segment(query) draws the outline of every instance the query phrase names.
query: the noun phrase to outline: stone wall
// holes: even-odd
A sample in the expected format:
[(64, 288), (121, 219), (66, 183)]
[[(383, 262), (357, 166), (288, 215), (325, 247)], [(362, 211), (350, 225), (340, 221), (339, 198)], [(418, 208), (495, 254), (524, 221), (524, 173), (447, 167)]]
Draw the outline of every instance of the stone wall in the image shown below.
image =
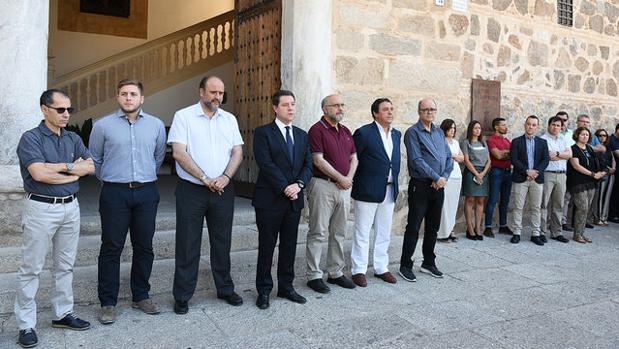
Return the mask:
[[(472, 77), (502, 82), (502, 116), (508, 119), (512, 135), (522, 134), (524, 115), (535, 114), (542, 118), (542, 125), (559, 110), (565, 110), (573, 117), (580, 112), (592, 115), (593, 127), (612, 128), (618, 120), (617, 87), (619, 80), (619, 22), (619, 1), (574, 0), (574, 28), (557, 25), (556, 1), (542, 0), (471, 0), (467, 13), (451, 10), (451, 0), (442, 7), (434, 5), (434, 0), (335, 0), (333, 12), (333, 60), (334, 88), (345, 95), (348, 108), (346, 122), (354, 128), (371, 120), (369, 109), (371, 102), (378, 97), (390, 97), (396, 106), (396, 127), (403, 131), (417, 120), (416, 105), (421, 97), (436, 98), (439, 110), (437, 121), (449, 117), (457, 120), (460, 135), (470, 119), (470, 91)], [(404, 207), (404, 194), (396, 206)], [(403, 171), (401, 180), (407, 180), (407, 171)]]

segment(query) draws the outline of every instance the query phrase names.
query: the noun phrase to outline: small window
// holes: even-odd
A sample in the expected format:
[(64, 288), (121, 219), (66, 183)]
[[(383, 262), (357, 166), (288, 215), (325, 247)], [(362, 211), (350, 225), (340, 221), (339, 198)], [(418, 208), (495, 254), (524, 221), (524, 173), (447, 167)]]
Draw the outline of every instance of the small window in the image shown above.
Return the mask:
[(573, 0), (558, 0), (557, 2), (558, 24), (572, 27), (573, 23)]

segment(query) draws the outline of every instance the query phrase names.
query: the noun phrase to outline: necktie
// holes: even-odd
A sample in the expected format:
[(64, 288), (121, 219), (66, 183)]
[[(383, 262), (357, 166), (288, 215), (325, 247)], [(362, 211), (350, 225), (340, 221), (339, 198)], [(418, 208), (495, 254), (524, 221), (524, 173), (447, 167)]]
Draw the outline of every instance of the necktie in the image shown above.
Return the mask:
[(292, 138), (290, 131), (291, 131), (291, 127), (290, 126), (286, 126), (286, 141), (288, 152), (289, 157), (292, 163), (294, 161), (294, 157), (293, 159), (294, 154), (294, 150), (293, 146), (294, 146)]

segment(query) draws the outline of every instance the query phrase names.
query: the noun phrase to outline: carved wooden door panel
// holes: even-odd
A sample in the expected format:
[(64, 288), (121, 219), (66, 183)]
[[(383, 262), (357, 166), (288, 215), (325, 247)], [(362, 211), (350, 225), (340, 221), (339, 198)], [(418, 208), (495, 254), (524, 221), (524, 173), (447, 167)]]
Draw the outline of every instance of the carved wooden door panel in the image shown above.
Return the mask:
[(281, 21), (282, 5), (281, 0), (235, 0), (236, 17), (235, 22), (235, 38), (236, 42), (234, 91), (235, 101), (235, 112), (243, 139), (245, 143), (243, 161), (236, 176), (237, 182), (237, 194), (243, 196), (251, 196), (253, 192), (253, 186), (257, 179), (258, 169), (253, 154), (253, 134), (256, 127), (272, 121), (274, 114), (271, 106), (270, 95), (281, 87), (280, 71), (281, 51)]

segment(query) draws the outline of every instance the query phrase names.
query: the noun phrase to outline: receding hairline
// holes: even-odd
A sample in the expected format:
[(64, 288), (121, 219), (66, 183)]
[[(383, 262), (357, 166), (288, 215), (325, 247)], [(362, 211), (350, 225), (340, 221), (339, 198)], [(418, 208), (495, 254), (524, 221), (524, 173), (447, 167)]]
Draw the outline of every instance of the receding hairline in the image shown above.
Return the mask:
[(324, 108), (330, 98), (334, 97), (339, 96), (341, 97), (342, 95), (338, 93), (334, 93), (326, 96), (321, 100), (321, 108)]
[(430, 98), (423, 98), (425, 99), (421, 99), (418, 103), (418, 111), (421, 110), (421, 106), (423, 102), (431, 102), (433, 103), (435, 108), (437, 108), (437, 105), (435, 100)]

